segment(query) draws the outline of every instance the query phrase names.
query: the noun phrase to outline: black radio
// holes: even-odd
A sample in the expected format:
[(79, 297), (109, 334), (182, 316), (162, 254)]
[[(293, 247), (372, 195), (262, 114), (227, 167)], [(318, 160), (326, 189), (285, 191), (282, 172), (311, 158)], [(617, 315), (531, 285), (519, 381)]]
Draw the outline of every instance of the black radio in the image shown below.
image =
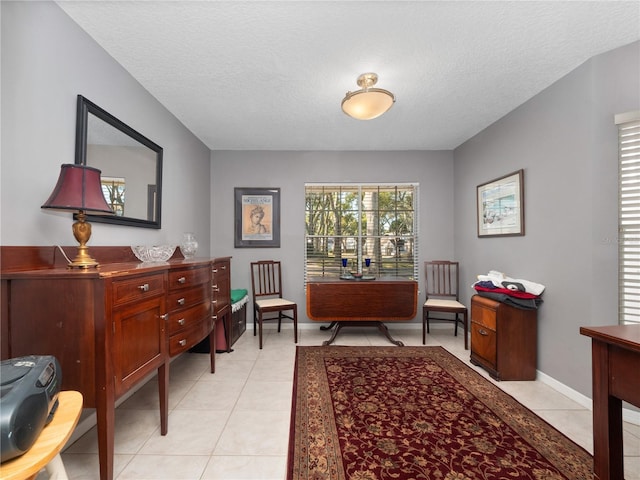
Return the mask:
[(61, 384), (61, 371), (60, 366), (56, 358), (52, 356), (27, 356), (10, 359), (0, 362), (0, 432), (1, 462), (5, 461), (23, 454), (35, 443), (42, 430), (52, 419), (58, 404), (58, 395)]

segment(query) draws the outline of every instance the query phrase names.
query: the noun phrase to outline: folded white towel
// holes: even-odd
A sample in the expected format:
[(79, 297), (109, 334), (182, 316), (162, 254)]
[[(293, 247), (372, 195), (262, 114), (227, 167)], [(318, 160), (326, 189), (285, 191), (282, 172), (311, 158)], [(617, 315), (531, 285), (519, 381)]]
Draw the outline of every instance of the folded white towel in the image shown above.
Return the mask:
[(492, 270), (486, 275), (478, 275), (477, 277), (479, 281), (491, 281), (497, 288), (505, 288), (502, 282), (517, 283), (522, 285), (525, 289), (525, 291), (534, 295), (541, 295), (545, 289), (545, 285), (522, 279), (516, 279), (508, 276), (501, 272)]
[(477, 277), (479, 281), (491, 281), (495, 287), (502, 287), (502, 282), (509, 278), (503, 273), (492, 270), (486, 275), (478, 275)]
[(544, 285), (523, 279), (509, 279), (508, 281), (512, 282), (516, 282), (521, 284), (525, 287), (525, 291), (539, 296), (543, 293), (545, 289)]

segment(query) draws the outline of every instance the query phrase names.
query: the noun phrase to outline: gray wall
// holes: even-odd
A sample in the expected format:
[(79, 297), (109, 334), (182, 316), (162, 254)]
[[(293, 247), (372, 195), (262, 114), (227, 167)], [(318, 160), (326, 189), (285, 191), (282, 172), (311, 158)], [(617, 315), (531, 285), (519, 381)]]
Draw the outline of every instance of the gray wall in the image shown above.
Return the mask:
[[(232, 255), (232, 288), (251, 288), (249, 262), (261, 259), (282, 260), (287, 273), (284, 287), (287, 297), (298, 302), (301, 321), (307, 321), (303, 284), (304, 258), (304, 184), (308, 182), (419, 182), (420, 234), (419, 258), (423, 259), (432, 258), (451, 258), (453, 254), (453, 212), (454, 194), (451, 188), (453, 180), (453, 152), (424, 151), (382, 152), (245, 152), (214, 151), (212, 155), (212, 251), (214, 255)], [(234, 187), (281, 187), (281, 248), (234, 248)], [(420, 307), (416, 315), (420, 319)]]
[(72, 219), (70, 213), (47, 211), (40, 208), (52, 191), (63, 163), (74, 163), (76, 95), (83, 95), (164, 148), (162, 230), (157, 230), (109, 225), (94, 223), (90, 245), (116, 245), (178, 243), (185, 231), (194, 231), (201, 244), (200, 254), (209, 255), (209, 200), (210, 150), (190, 132), (62, 11), (54, 2), (4, 2), (0, 3), (2, 24), (1, 37), (1, 66), (2, 136), (0, 174), (0, 244), (5, 245), (75, 245), (71, 229)]
[[(617, 113), (640, 109), (640, 42), (632, 44), (593, 58), (455, 150), (455, 253), (464, 266), (464, 284), (472, 284), (476, 275), (494, 269), (515, 277), (539, 282), (547, 287), (538, 317), (538, 370), (588, 396), (591, 392), (591, 355), (589, 339), (579, 334), (579, 326), (616, 324), (617, 320), (617, 132), (613, 117)], [(525, 206), (526, 236), (520, 237), (478, 239), (476, 235), (476, 186), (521, 168), (525, 170)]]

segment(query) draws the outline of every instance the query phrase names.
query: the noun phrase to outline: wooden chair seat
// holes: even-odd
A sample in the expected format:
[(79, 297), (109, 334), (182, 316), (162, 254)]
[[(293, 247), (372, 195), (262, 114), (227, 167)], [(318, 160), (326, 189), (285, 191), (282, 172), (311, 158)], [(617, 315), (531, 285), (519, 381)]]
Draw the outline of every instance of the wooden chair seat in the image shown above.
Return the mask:
[(456, 300), (434, 299), (429, 299), (424, 303), (424, 307), (431, 308), (435, 310), (444, 309), (449, 309), (458, 310), (467, 309), (464, 305)]
[(296, 305), (295, 303), (285, 299), (279, 298), (273, 298), (269, 299), (257, 299), (255, 303), (260, 308), (264, 310), (265, 309), (273, 308), (278, 309), (287, 306), (292, 307)]

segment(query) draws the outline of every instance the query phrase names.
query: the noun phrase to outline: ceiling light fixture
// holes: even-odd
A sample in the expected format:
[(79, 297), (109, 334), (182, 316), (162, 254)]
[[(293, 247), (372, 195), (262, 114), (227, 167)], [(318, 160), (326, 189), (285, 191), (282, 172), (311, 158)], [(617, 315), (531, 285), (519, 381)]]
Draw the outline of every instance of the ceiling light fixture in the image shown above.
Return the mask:
[(364, 73), (358, 77), (357, 82), (361, 89), (354, 92), (347, 92), (342, 102), (342, 110), (348, 115), (356, 119), (363, 120), (368, 120), (376, 118), (380, 116), (390, 109), (395, 101), (395, 96), (390, 92), (384, 89), (376, 88), (371, 88), (378, 82), (378, 75), (375, 73)]

